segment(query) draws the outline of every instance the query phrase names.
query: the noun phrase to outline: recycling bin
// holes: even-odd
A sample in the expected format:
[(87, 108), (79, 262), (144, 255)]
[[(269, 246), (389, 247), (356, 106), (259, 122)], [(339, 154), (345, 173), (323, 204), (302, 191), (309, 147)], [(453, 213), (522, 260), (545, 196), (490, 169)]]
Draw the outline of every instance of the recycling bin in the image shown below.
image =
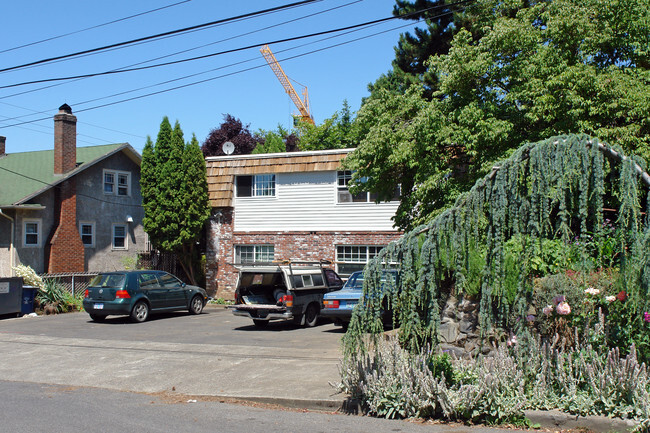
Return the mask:
[(29, 314), (34, 312), (34, 304), (35, 296), (37, 292), (38, 288), (33, 286), (22, 286), (22, 293), (21, 310), (20, 310), (22, 314)]

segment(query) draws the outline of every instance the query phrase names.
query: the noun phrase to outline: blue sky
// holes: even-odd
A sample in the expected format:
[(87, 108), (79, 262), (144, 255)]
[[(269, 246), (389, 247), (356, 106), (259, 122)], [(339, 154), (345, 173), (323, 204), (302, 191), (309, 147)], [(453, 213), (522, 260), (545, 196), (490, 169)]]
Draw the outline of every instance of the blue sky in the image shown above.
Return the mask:
[[(169, 66), (89, 78), (24, 85), (0, 89), (0, 135), (7, 136), (6, 153), (49, 149), (53, 147), (53, 116), (62, 103), (68, 103), (77, 117), (78, 147), (128, 141), (140, 152), (148, 134), (155, 138), (163, 116), (179, 121), (188, 141), (193, 132), (202, 143), (211, 129), (218, 126), (226, 113), (239, 118), (253, 130), (277, 128), (278, 123), (290, 128), (296, 108), (259, 52), (259, 46), (267, 42), (348, 26), (391, 16), (394, 0), (323, 0), (308, 5), (164, 39), (97, 54), (8, 71), (0, 73), (0, 87), (32, 81), (103, 72), (143, 63), (139, 66), (189, 58), (252, 45), (252, 49)], [(110, 2), (69, 0), (64, 3), (38, 0), (27, 2), (6, 2), (3, 6), (2, 38), (0, 44), (0, 70), (15, 66), (287, 4), (293, 1), (250, 0), (246, 1), (182, 0), (138, 1), (117, 0)], [(400, 33), (412, 30), (413, 25), (401, 20), (394, 20), (334, 38), (323, 36), (275, 44), (270, 46), (288, 76), (308, 88), (313, 116), (318, 124), (341, 108), (344, 98), (356, 111), (367, 92), (367, 85), (389, 69)], [(166, 6), (161, 10), (85, 31), (81, 30)], [(125, 102), (119, 101), (201, 81), (205, 82)], [(32, 44), (53, 37), (47, 42)], [(320, 51), (289, 59), (316, 50)]]

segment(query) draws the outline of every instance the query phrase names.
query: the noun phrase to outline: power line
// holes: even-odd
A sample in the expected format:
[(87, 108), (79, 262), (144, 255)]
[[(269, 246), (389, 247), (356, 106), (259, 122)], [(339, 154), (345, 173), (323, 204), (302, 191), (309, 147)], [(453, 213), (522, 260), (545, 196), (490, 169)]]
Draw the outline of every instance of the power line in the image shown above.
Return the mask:
[(152, 13), (182, 4), (190, 2), (192, 0), (184, 0), (179, 2), (157, 8), (107, 22), (71, 32), (28, 43), (11, 48), (5, 49), (0, 51), (0, 54), (43, 43), (80, 33), (116, 23)]
[[(166, 89), (112, 102), (78, 110), (75, 110), (76, 113), (88, 111), (128, 102), (188, 87), (223, 78), (245, 72), (266, 67), (266, 63), (255, 66), (235, 71), (225, 74)], [(300, 54), (280, 59), (277, 61), (286, 61), (323, 51), (371, 37), (405, 27), (409, 27), (414, 23), (410, 23), (404, 25), (354, 39)], [(35, 119), (8, 125), (1, 126), (5, 128), (27, 124), (52, 119), (48, 116), (43, 118)], [(425, 21), (427, 19), (434, 19), (464, 11), (464, 7), (457, 11), (451, 11), (432, 17), (423, 18), (415, 22)], [(234, 65), (244, 63), (252, 60), (246, 60), (232, 64)], [(455, 4), (467, 3), (474, 0), (465, 0)], [(229, 65), (215, 69), (222, 69), (231, 66)], [(130, 92), (121, 92), (125, 94)], [(142, 89), (136, 89), (135, 91)]]
[[(358, 24), (297, 36), (259, 43), (194, 57), (151, 65), (132, 68), (125, 68), (100, 72), (63, 77), (43, 79), (24, 82), (1, 86), (0, 89), (10, 88), (32, 84), (79, 79), (138, 71), (189, 62), (232, 53), (243, 51), (266, 44), (270, 45), (287, 42), (349, 30), (357, 28), (370, 26), (376, 24), (393, 20), (406, 18), (410, 16), (442, 7), (439, 5), (401, 16), (393, 16), (370, 21)], [(446, 7), (466, 3), (474, 0), (463, 0), (452, 4), (441, 6)]]
[[(129, 72), (128, 68), (135, 66), (145, 64), (157, 60), (170, 57), (220, 43), (267, 30), (322, 14), (346, 7), (363, 1), (365, 0), (355, 0), (344, 4), (334, 7), (275, 24), (253, 30), (223, 39), (196, 47), (179, 51), (169, 54), (150, 59), (108, 71), (110, 73)], [(0, 86), (0, 89), (12, 87), (16, 87), (29, 84), (35, 84), (44, 82), (61, 81), (77, 81), (95, 76), (91, 74), (88, 76), (72, 77), (53, 79), (46, 79), (4, 86)], [(29, 90), (4, 96), (1, 99), (18, 96), (23, 94), (50, 88), (64, 83), (61, 83)], [(10, 119), (18, 119), (23, 116), (19, 116)]]
[(192, 26), (148, 36), (95, 48), (68, 54), (39, 60), (16, 66), (0, 69), (0, 72), (5, 72), (20, 69), (27, 67), (82, 55), (106, 50), (112, 48), (124, 46), (148, 40), (157, 39), (167, 36), (188, 32), (197, 29), (255, 16), (277, 11), (296, 7), (316, 2), (319, 2), (323, 0), (305, 0), (280, 6), (239, 15)]

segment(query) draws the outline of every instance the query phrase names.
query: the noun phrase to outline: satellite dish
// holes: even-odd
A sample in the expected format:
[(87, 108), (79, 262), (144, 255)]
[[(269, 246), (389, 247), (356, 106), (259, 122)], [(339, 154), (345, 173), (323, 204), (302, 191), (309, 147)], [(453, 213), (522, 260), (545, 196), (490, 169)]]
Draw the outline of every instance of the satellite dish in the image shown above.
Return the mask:
[(232, 142), (228, 141), (227, 141), (222, 145), (222, 149), (225, 155), (230, 155), (234, 152), (235, 148), (234, 144)]

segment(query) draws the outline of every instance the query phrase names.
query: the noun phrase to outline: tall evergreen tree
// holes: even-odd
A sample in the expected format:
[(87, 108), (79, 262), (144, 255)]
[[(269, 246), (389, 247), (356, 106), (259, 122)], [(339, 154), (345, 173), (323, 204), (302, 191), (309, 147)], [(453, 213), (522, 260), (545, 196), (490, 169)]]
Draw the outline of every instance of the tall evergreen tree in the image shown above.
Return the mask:
[(155, 145), (148, 139), (144, 149), (141, 170), (141, 187), (145, 212), (144, 227), (154, 247), (163, 251), (175, 253), (191, 283), (196, 285), (196, 256), (195, 245), (201, 234), (203, 226), (209, 215), (205, 162), (195, 136), (189, 144), (185, 145), (181, 125), (176, 121), (173, 131), (167, 116), (162, 121)]
[(395, 49), (395, 58), (392, 63), (392, 70), (382, 75), (373, 83), (368, 86), (371, 93), (381, 88), (396, 93), (403, 93), (412, 85), (417, 84), (424, 89), (423, 95), (428, 98), (432, 97), (433, 92), (437, 86), (438, 81), (437, 76), (430, 71), (425, 62), (432, 56), (447, 54), (451, 46), (451, 42), (455, 33), (463, 26), (463, 17), (462, 13), (469, 2), (463, 2), (444, 0), (397, 0), (393, 10), (393, 15), (408, 20), (417, 21), (424, 20), (426, 27), (416, 27), (412, 33), (407, 32), (402, 34)]

